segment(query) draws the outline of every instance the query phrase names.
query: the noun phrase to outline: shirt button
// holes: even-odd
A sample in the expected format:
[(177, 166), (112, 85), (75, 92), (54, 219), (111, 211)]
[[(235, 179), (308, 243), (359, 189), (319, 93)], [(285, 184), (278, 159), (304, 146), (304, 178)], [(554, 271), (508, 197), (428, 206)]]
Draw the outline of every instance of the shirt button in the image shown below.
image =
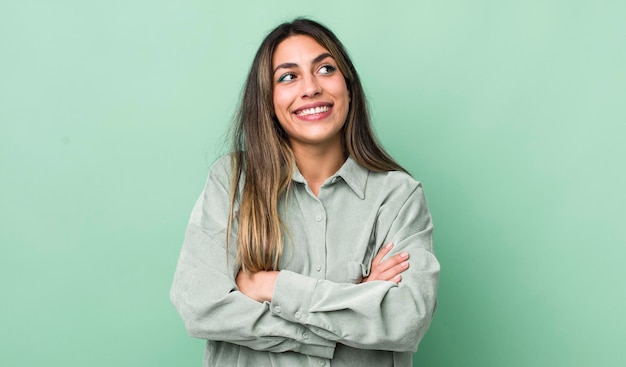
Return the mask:
[(280, 313), (281, 311), (280, 306), (275, 306), (274, 309), (275, 313)]
[(320, 272), (322, 267), (319, 265), (317, 265), (315, 269), (316, 269), (316, 271)]
[(326, 363), (327, 362), (323, 360), (319, 360), (319, 364), (320, 366), (324, 366)]
[(305, 339), (305, 340), (309, 338), (309, 334), (306, 332), (305, 331), (302, 335), (303, 339)]
[(317, 215), (315, 218), (315, 220), (319, 222), (322, 221), (323, 217), (322, 215)]
[(295, 316), (296, 319), (300, 319), (301, 317), (301, 312), (299, 311), (297, 311), (294, 316)]

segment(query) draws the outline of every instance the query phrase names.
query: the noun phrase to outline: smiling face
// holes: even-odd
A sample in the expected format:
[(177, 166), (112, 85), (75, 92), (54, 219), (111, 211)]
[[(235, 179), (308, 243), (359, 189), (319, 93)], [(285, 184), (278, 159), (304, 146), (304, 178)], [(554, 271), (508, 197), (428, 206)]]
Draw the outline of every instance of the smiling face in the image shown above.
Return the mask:
[(275, 113), (280, 124), (288, 135), (291, 146), (296, 152), (300, 147), (313, 146), (334, 149), (342, 149), (341, 132), (348, 114), (350, 98), (344, 77), (338, 68), (335, 60), (326, 49), (309, 36), (303, 35), (297, 35), (286, 38), (278, 45), (273, 55), (272, 63), (273, 77), (273, 102)]

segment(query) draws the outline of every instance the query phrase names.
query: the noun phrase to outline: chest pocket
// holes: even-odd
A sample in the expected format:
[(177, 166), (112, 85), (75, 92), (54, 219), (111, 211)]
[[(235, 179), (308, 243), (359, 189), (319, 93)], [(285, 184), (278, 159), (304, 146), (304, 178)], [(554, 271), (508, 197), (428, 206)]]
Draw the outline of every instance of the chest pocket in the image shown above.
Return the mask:
[(334, 269), (328, 269), (327, 279), (337, 282), (358, 284), (365, 277), (369, 275), (372, 260), (378, 251), (379, 246), (376, 245), (377, 241), (376, 236), (376, 225), (374, 224), (370, 233), (365, 236), (360, 241), (356, 241), (357, 245), (360, 242), (364, 245), (358, 246), (351, 250), (350, 258), (342, 262), (334, 262)]
[(335, 282), (344, 283), (349, 283), (356, 284), (361, 282), (362, 278), (366, 275), (365, 271), (367, 271), (365, 265), (359, 262), (353, 261), (349, 261), (341, 265), (341, 269), (338, 269), (330, 274), (327, 274), (327, 279)]

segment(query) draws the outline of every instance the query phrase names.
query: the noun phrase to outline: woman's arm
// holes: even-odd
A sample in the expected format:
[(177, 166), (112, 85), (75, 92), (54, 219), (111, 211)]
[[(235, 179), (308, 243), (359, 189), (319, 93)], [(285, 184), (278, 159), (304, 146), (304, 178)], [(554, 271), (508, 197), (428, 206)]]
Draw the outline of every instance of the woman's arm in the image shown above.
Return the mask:
[[(402, 252), (387, 259), (384, 257), (389, 253), (393, 247), (393, 243), (389, 243), (383, 246), (372, 262), (370, 272), (368, 276), (362, 279), (361, 283), (371, 282), (376, 280), (391, 281), (397, 284), (402, 280), (401, 273), (408, 269), (409, 265), (408, 261), (409, 255), (407, 252)], [(250, 298), (258, 302), (271, 302), (275, 286), (279, 271), (261, 271), (250, 274), (240, 270), (236, 278), (236, 283), (240, 291)]]
[[(432, 249), (432, 223), (420, 186), (417, 186), (400, 209), (389, 231), (388, 239), (394, 241), (397, 254), (387, 260), (398, 259), (392, 267), (402, 264), (403, 252), (411, 255), (410, 267), (403, 270), (401, 282), (373, 281), (360, 284), (348, 284), (316, 279), (289, 271), (282, 271), (276, 276), (272, 292), (268, 297), (267, 285), (260, 299), (271, 302), (271, 312), (285, 320), (306, 326), (321, 337), (339, 342), (355, 348), (400, 351), (415, 351), (419, 342), (428, 328), (435, 308), (439, 266)], [(258, 280), (272, 282), (272, 277), (261, 276)], [(373, 271), (368, 277), (375, 276)]]
[(190, 335), (196, 337), (210, 340), (223, 341), (245, 346), (257, 350), (276, 352), (292, 351), (325, 358), (331, 358), (334, 351), (335, 343), (313, 333), (306, 326), (273, 316), (269, 309), (269, 303), (257, 303), (239, 291), (234, 278), (237, 271), (232, 251), (227, 257), (225, 245), (229, 205), (229, 161), (223, 158), (212, 167), (205, 189), (196, 204), (192, 213), (179, 259), (170, 295), (172, 301), (181, 316)]

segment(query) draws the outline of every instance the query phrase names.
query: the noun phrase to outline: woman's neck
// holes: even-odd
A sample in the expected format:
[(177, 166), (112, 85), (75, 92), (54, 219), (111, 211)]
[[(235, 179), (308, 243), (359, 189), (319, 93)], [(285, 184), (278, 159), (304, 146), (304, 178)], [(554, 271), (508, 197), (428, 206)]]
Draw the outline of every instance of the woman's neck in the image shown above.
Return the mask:
[(347, 157), (341, 146), (330, 149), (319, 149), (319, 147), (310, 147), (296, 146), (292, 147), (297, 165), (300, 172), (307, 182), (313, 192), (317, 197), (321, 186), (328, 178), (338, 171), (340, 167), (344, 164)]

